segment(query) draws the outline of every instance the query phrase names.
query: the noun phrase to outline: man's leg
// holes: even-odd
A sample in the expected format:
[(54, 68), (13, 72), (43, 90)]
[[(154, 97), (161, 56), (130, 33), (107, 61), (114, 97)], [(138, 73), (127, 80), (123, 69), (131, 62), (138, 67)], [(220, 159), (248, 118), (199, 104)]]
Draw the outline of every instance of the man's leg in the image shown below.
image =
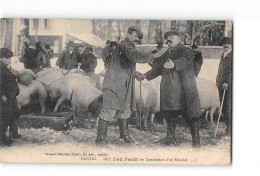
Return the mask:
[(12, 142), (12, 141), (7, 138), (6, 133), (8, 126), (8, 114), (6, 109), (6, 105), (2, 102), (1, 101), (0, 118), (0, 145), (5, 146), (10, 146)]
[(131, 114), (131, 110), (127, 110), (123, 111), (117, 111), (117, 115), (119, 124), (120, 136), (120, 141), (124, 142), (125, 143), (133, 143), (135, 142), (130, 136), (128, 128), (128, 119), (130, 118)]
[(116, 110), (113, 110), (106, 107), (103, 107), (101, 110), (101, 111), (98, 118), (98, 124), (97, 137), (95, 142), (96, 144), (100, 144), (107, 143), (106, 138), (107, 137), (108, 125), (109, 121), (112, 121), (116, 114)]
[(14, 101), (13, 99), (11, 103), (10, 101), (10, 106), (12, 107), (11, 110), (9, 117), (9, 129), (10, 127), (9, 134), (10, 134), (9, 137), (15, 139), (21, 138), (21, 136), (22, 135), (18, 134), (19, 120), (20, 113), (18, 108), (17, 101), (15, 98)]
[(167, 126), (166, 137), (159, 141), (165, 145), (175, 145), (176, 143), (175, 133), (177, 122), (177, 117), (179, 113), (179, 111), (162, 111), (163, 118), (164, 117), (165, 117), (167, 124)]
[(200, 145), (200, 141), (199, 128), (199, 124), (200, 116), (192, 118), (187, 118), (186, 116), (185, 120), (187, 120), (190, 126), (190, 130), (192, 138), (193, 146), (194, 147), (198, 147), (199, 149)]
[(226, 132), (227, 136), (231, 136), (232, 130), (232, 101), (231, 90), (227, 90), (226, 92), (226, 96), (224, 100), (223, 110), (224, 116), (225, 114), (227, 129), (226, 127)]

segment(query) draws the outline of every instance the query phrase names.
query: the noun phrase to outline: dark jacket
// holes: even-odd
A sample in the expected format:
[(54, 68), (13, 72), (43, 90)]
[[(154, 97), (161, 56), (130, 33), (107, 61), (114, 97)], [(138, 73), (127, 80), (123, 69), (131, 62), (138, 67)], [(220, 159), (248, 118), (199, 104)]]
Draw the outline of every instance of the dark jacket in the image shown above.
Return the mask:
[[(16, 97), (19, 93), (19, 88), (17, 83), (16, 80), (17, 77), (11, 73), (11, 70), (7, 68), (4, 64), (0, 63), (0, 98), (1, 96), (1, 99), (4, 94), (8, 100), (11, 100), (16, 98)], [(17, 73), (18, 75), (18, 72)]]
[(26, 48), (25, 51), (24, 55), (20, 58), (20, 61), (24, 63), (25, 70), (26, 69), (32, 69), (30, 70), (37, 69), (39, 67), (38, 62), (36, 60), (35, 54), (33, 49), (29, 48)]
[(56, 63), (56, 65), (60, 67), (60, 68), (67, 69), (69, 70), (77, 67), (77, 61), (75, 56), (76, 54), (74, 50), (71, 54), (69, 51), (70, 50), (64, 50), (60, 55)]
[(106, 69), (109, 64), (111, 60), (112, 56), (113, 48), (111, 47), (106, 46), (102, 51), (102, 60), (104, 61), (104, 65)]
[(222, 86), (225, 82), (226, 83), (231, 87), (232, 79), (232, 64), (233, 54), (232, 49), (227, 55), (224, 59), (222, 54), (221, 59), (222, 60), (220, 60), (218, 72), (216, 80), (216, 84), (218, 88), (222, 88)]
[(103, 84), (103, 106), (116, 110), (123, 110), (130, 109), (134, 110), (136, 105), (135, 104), (135, 79), (136, 63), (147, 63), (152, 61), (153, 57), (152, 53), (144, 53), (136, 50), (135, 45), (130, 42), (128, 38), (127, 38), (117, 46), (113, 52), (113, 56), (109, 65), (106, 71)]
[(40, 51), (37, 56), (37, 60), (39, 65), (43, 67), (41, 68), (50, 67), (50, 55), (44, 51)]
[[(199, 96), (195, 78), (193, 64), (194, 54), (193, 56), (193, 51), (189, 48), (181, 44), (179, 44), (173, 48), (170, 48), (159, 58), (164, 62), (159, 64), (151, 70), (145, 74), (147, 79), (151, 80), (161, 75), (162, 77), (160, 87), (160, 104), (161, 110), (165, 110), (169, 111), (176, 110), (184, 110), (189, 118), (197, 117), (201, 115), (201, 108)], [(165, 62), (168, 58), (172, 60), (175, 65), (173, 69), (165, 69), (163, 66)]]
[(88, 52), (90, 51), (84, 50), (82, 54), (78, 53), (77, 62), (83, 64), (80, 67), (81, 69), (85, 71), (85, 73), (92, 72), (94, 73), (95, 69), (97, 65), (97, 60), (95, 56), (91, 53)]

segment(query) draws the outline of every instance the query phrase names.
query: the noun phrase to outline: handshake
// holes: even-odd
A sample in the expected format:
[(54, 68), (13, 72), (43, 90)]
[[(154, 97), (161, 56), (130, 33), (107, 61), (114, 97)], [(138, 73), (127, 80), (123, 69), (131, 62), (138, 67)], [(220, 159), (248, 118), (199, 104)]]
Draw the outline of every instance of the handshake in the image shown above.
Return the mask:
[(145, 78), (146, 80), (146, 78), (145, 74), (143, 74), (141, 73), (136, 71), (135, 74), (135, 78), (139, 81), (143, 81)]

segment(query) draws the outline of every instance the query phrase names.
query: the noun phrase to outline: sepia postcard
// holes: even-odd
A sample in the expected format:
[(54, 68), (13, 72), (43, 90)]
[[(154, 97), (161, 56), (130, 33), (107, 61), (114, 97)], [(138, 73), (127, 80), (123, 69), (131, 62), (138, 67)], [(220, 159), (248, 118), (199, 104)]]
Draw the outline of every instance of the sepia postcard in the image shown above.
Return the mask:
[(233, 25), (231, 20), (144, 20), (102, 19), (2, 18), (0, 22), (0, 91), (1, 95), (0, 114), (0, 163), (69, 163), (76, 164), (179, 165), (230, 165), (232, 158), (232, 111)]

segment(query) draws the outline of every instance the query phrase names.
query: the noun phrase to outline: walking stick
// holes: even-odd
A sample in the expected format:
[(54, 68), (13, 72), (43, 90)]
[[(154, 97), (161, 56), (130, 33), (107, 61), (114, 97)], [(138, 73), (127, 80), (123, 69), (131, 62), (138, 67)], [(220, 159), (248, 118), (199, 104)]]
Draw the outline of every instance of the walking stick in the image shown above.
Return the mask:
[(214, 137), (216, 137), (217, 132), (220, 119), (221, 113), (222, 115), (222, 109), (224, 100), (225, 94), (226, 89), (224, 89), (224, 92), (222, 98), (221, 105), (219, 111), (218, 119), (217, 124), (215, 131)]
[(142, 100), (141, 95), (141, 79), (140, 82), (140, 134), (141, 132), (141, 125), (142, 127), (141, 122), (142, 118), (141, 120), (142, 117), (141, 110), (141, 98)]

